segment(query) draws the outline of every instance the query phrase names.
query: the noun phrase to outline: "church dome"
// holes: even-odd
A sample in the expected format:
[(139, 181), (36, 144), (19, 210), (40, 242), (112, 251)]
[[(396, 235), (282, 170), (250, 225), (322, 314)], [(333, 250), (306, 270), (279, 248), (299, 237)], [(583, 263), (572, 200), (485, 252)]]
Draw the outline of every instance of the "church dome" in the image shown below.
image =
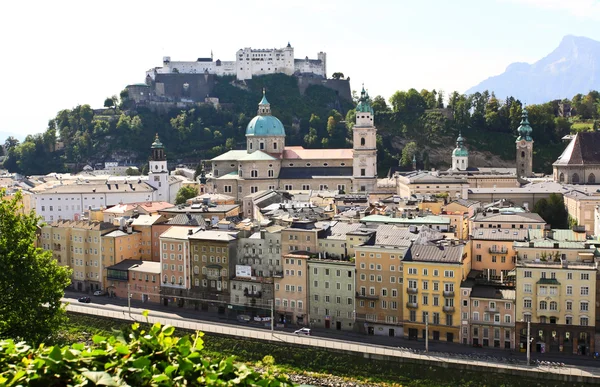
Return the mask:
[(457, 157), (468, 157), (468, 152), (466, 148), (462, 147), (458, 147), (453, 150), (452, 156)]
[(285, 136), (285, 130), (283, 125), (279, 119), (273, 116), (269, 115), (258, 115), (253, 118), (248, 125), (246, 131), (246, 136)]
[(283, 125), (279, 119), (271, 115), (270, 104), (266, 98), (265, 91), (263, 88), (263, 97), (259, 104), (258, 113), (249, 123), (246, 130), (246, 136), (285, 136), (285, 130)]

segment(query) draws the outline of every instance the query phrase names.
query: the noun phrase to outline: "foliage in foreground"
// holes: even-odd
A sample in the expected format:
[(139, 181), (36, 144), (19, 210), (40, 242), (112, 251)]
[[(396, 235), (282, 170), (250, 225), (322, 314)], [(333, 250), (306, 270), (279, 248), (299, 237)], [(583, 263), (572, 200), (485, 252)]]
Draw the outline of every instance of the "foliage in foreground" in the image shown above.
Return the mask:
[(169, 325), (154, 324), (147, 332), (140, 329), (139, 324), (133, 323), (131, 332), (126, 336), (121, 330), (108, 337), (94, 336), (92, 345), (77, 343), (61, 348), (57, 346), (33, 348), (24, 342), (16, 343), (12, 340), (0, 341), (0, 386), (92, 386), (96, 385), (113, 386), (268, 386), (278, 387), (293, 386), (287, 376), (275, 374), (272, 357), (264, 357), (262, 367), (264, 371), (258, 373), (243, 363), (235, 362), (233, 356), (222, 358), (210, 358), (203, 354), (203, 346), (202, 333), (178, 338), (173, 336), (174, 327)]
[(50, 252), (35, 246), (36, 234), (39, 218), (35, 213), (23, 214), (22, 197), (20, 190), (10, 199), (3, 188), (0, 192), (0, 295), (0, 337), (28, 341), (36, 344), (44, 341), (55, 332), (57, 328), (65, 322), (65, 311), (60, 299), (64, 296), (64, 290), (70, 283), (71, 270), (67, 267), (59, 265)]

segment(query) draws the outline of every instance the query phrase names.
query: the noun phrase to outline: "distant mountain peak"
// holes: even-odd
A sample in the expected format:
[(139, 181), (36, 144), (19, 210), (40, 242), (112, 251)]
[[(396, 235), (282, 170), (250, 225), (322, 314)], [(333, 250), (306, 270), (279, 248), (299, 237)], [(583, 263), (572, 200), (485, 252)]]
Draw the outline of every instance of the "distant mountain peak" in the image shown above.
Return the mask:
[(600, 42), (586, 37), (571, 35), (565, 35), (557, 48), (543, 58), (532, 64), (517, 62), (508, 65), (504, 73), (487, 79), (466, 91), (467, 95), (485, 90), (494, 91), (498, 98), (504, 98), (511, 96), (531, 104), (541, 103), (557, 99), (570, 98), (579, 93), (586, 93), (590, 90), (600, 90)]

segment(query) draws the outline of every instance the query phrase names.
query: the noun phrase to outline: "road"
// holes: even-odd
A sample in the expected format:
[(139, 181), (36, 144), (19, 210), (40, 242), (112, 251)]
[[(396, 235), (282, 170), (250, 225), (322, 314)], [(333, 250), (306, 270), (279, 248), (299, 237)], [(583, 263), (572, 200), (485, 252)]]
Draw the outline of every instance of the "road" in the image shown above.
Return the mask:
[[(249, 323), (240, 322), (233, 317), (228, 319), (225, 315), (181, 308), (173, 306), (167, 307), (159, 304), (149, 303), (143, 303), (137, 300), (131, 300), (131, 313), (137, 315), (145, 310), (149, 310), (151, 316), (184, 321), (194, 321), (206, 323), (214, 323), (219, 325), (264, 331), (270, 330), (269, 324), (263, 325), (256, 323)], [(313, 338), (334, 340), (348, 343), (374, 345), (392, 349), (396, 349), (400, 347), (423, 350), (425, 345), (423, 340), (410, 340), (399, 337), (377, 336), (368, 336), (357, 332), (341, 331), (326, 329), (311, 328), (311, 333)], [(450, 358), (454, 354), (475, 354), (482, 356), (519, 359), (525, 363), (527, 354), (514, 351), (492, 348), (475, 348), (470, 346), (440, 342), (429, 340), (429, 352), (443, 353)], [(122, 299), (91, 296), (92, 303), (86, 304), (77, 302), (77, 298), (84, 294), (67, 291), (63, 300), (72, 304), (86, 307), (121, 312), (124, 318), (128, 317), (127, 299)], [(531, 357), (534, 362), (536, 359), (563, 363), (576, 366), (595, 367), (600, 368), (600, 359), (596, 360), (590, 357), (547, 353), (542, 355), (534, 352)], [(298, 327), (289, 327), (287, 328), (276, 328), (277, 332), (292, 333)]]

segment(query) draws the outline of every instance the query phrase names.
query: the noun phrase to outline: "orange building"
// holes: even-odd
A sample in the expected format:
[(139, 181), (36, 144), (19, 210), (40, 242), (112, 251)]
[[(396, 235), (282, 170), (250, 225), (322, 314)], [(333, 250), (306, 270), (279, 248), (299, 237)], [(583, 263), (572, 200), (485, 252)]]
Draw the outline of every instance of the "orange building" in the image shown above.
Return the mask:
[(141, 259), (147, 261), (151, 261), (160, 262), (160, 257), (159, 234), (157, 229), (155, 233), (153, 230), (153, 225), (166, 222), (166, 218), (159, 215), (141, 215), (135, 218), (131, 224), (133, 230), (141, 233)]
[(500, 279), (501, 275), (505, 278), (509, 271), (515, 269), (516, 259), (516, 254), (513, 248), (513, 242), (517, 241), (522, 242), (528, 239), (528, 229), (516, 229), (478, 228), (473, 230), (472, 237), (472, 270), (482, 271), (486, 278), (489, 274), (490, 279)]
[[(115, 230), (102, 236), (102, 267), (106, 268), (128, 259), (139, 260), (141, 259), (141, 244), (142, 234), (129, 227), (129, 228)], [(107, 272), (103, 270), (102, 277), (102, 289), (107, 289)]]
[(108, 285), (107, 290), (110, 297), (114, 297), (127, 299), (129, 293), (132, 300), (139, 300), (143, 302), (151, 302), (156, 303), (160, 302), (160, 263), (139, 260), (127, 259), (107, 268), (107, 277)]

